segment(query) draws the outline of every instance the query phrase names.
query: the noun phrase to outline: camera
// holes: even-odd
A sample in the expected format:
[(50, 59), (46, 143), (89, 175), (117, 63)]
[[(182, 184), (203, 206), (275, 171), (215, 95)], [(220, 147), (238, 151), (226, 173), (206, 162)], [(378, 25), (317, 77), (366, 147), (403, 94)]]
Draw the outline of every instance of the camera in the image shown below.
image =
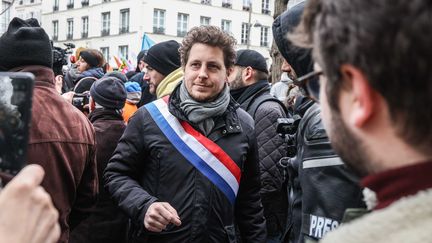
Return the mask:
[(301, 119), (302, 118), (298, 115), (295, 115), (291, 118), (278, 118), (277, 121), (277, 127), (276, 131), (283, 137), (285, 135), (294, 135), (296, 132)]
[(296, 152), (295, 134), (296, 134), (301, 118), (299, 115), (295, 115), (291, 118), (278, 118), (277, 121), (277, 126), (276, 130), (279, 135), (284, 139), (284, 142), (286, 146), (286, 152), (287, 152), (286, 156), (290, 158), (295, 156)]
[(89, 104), (90, 93), (87, 91), (83, 93), (75, 93), (72, 99), (72, 105), (79, 109), (80, 111), (84, 112), (88, 112), (88, 108), (84, 108), (85, 105)]
[(64, 65), (68, 65), (68, 56), (72, 53), (72, 49), (76, 46), (72, 43), (65, 43), (63, 44), (67, 47), (66, 48), (62, 48), (53, 46), (53, 44), (51, 41), (52, 46), (53, 62), (53, 68), (55, 75), (64, 75), (64, 73), (62, 73), (62, 68)]

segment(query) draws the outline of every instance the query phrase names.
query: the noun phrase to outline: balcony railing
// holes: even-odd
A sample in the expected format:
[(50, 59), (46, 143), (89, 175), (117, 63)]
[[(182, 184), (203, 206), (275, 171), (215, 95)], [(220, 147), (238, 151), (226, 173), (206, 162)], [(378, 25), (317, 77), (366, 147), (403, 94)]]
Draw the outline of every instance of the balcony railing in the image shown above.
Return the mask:
[(244, 4), (242, 9), (245, 11), (249, 11), (250, 10), (250, 6), (246, 5), (245, 6)]
[(223, 2), (222, 5), (222, 7), (227, 8), (232, 8), (232, 3), (228, 2)]
[(129, 31), (129, 26), (125, 26), (127, 27), (123, 27), (119, 28), (119, 34), (128, 33)]
[(184, 37), (186, 35), (187, 31), (185, 31), (177, 30), (177, 36), (180, 37)]
[(54, 12), (59, 10), (59, 6), (53, 6), (53, 12)]
[(269, 14), (272, 12), (268, 9), (262, 9), (262, 14)]
[(88, 38), (88, 32), (82, 32), (81, 34), (81, 38)]
[(89, 6), (89, 1), (87, 0), (83, 0), (82, 2), (81, 0), (82, 7)]
[(52, 40), (55, 41), (59, 40), (58, 39), (58, 36), (56, 35), (57, 36), (52, 36)]
[(165, 34), (165, 28), (163, 27), (153, 27), (153, 33), (158, 34)]
[(102, 30), (101, 32), (101, 36), (106, 36), (110, 35), (110, 30), (108, 29), (106, 30)]
[(201, 4), (210, 5), (211, 5), (211, 0), (201, 0)]
[(73, 38), (73, 34), (67, 34), (66, 39), (68, 40), (72, 40)]
[(67, 9), (71, 9), (74, 8), (74, 3), (71, 3), (67, 4)]
[(268, 47), (268, 42), (260, 42), (260, 46), (264, 47)]

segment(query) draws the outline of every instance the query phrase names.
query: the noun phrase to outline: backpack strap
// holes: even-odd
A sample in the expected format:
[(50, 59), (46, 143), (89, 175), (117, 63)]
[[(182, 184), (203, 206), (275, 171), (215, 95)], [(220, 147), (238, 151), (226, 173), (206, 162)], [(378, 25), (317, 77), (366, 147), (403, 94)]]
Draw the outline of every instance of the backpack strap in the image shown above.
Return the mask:
[(285, 105), (278, 99), (269, 94), (268, 92), (266, 93), (262, 92), (258, 92), (251, 101), (246, 109), (247, 112), (253, 117), (254, 117), (257, 110), (259, 106), (263, 103), (268, 101), (272, 101), (277, 103), (281, 106), (283, 110), (285, 115), (289, 114), (288, 113), (288, 111)]

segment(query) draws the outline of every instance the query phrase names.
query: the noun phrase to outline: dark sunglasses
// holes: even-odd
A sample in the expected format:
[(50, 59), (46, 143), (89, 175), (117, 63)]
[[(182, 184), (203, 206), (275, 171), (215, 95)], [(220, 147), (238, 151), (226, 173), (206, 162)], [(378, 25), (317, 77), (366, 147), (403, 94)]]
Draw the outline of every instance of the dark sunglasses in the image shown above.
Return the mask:
[(322, 69), (321, 71), (313, 71), (293, 80), (295, 85), (300, 86), (306, 87), (306, 93), (307, 91), (309, 97), (318, 102), (319, 102), (320, 85), (319, 80), (319, 76), (323, 74), (323, 73)]

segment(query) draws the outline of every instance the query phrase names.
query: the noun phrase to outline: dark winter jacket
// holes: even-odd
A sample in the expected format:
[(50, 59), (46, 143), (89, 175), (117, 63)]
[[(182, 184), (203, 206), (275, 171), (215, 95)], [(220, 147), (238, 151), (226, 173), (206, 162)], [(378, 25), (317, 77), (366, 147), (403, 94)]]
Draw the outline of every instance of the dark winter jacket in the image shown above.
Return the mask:
[(267, 80), (262, 80), (249, 86), (241, 93), (237, 100), (242, 108), (248, 112), (253, 118), (255, 122), (255, 131), (258, 147), (261, 181), (262, 186), (260, 191), (267, 225), (267, 231), (269, 235), (283, 232), (285, 228), (287, 207), (287, 200), (286, 187), (282, 173), (277, 165), (279, 160), (286, 155), (283, 141), (276, 131), (277, 125), (277, 118), (286, 118), (286, 112), (282, 104), (274, 100), (269, 100), (262, 103), (257, 107), (255, 111), (252, 111), (255, 102), (259, 102), (259, 97), (266, 96), (272, 98), (270, 94), (270, 88)]
[[(259, 169), (257, 154), (256, 140), (254, 134), (253, 121), (247, 113), (238, 107), (235, 102), (231, 101), (224, 115), (220, 117), (215, 117), (215, 126), (207, 137), (221, 147), (241, 169), (242, 173), (238, 194), (234, 206), (225, 196), (209, 179), (202, 174), (184, 158), (161, 132), (155, 121), (151, 118), (146, 106), (140, 108), (130, 120), (126, 129), (106, 169), (104, 178), (106, 187), (119, 206), (124, 210), (133, 221), (134, 228), (131, 242), (236, 242), (235, 224), (238, 225), (242, 239), (246, 242), (264, 242), (266, 235), (265, 222), (259, 192), (260, 188)], [(170, 203), (177, 211), (182, 222), (181, 226), (168, 225), (167, 229), (159, 233), (147, 231), (143, 225), (145, 213), (150, 205), (157, 201)], [(169, 101), (169, 112), (180, 120), (188, 121), (179, 108), (179, 87), (173, 91)]]
[[(341, 220), (346, 209), (352, 207), (359, 207), (363, 205), (361, 198), (361, 191), (357, 184), (357, 179), (346, 167), (333, 150), (321, 122), (319, 106), (307, 98), (301, 97), (296, 99), (295, 112), (302, 117), (296, 135), (297, 155), (290, 159), (288, 167), (289, 189), (289, 203), (287, 225), (287, 230), (284, 237), (284, 242), (304, 242), (305, 237), (319, 239), (327, 232), (337, 227)], [(302, 2), (281, 14), (273, 23), (273, 35), (279, 50), (283, 56), (296, 72), (297, 76), (302, 76), (314, 70), (311, 55), (311, 50), (294, 46), (286, 37), (287, 33), (293, 30), (299, 23), (305, 4)]]
[(93, 77), (97, 79), (101, 79), (99, 78), (103, 77), (104, 73), (102, 68), (96, 67), (98, 68), (92, 68), (85, 71), (81, 73), (77, 76), (75, 80), (75, 84), (81, 80), (82, 78), (89, 77)]
[[(91, 215), (75, 228), (71, 235), (70, 243), (119, 243), (126, 242), (126, 236), (128, 221), (127, 217), (113, 202), (108, 192), (104, 189), (102, 179), (99, 185), (99, 195), (97, 204), (91, 211)], [(124, 132), (125, 126), (122, 115), (115, 110), (107, 109), (96, 109), (89, 114), (89, 118), (95, 128), (96, 136), (96, 153), (97, 169), (99, 178), (103, 178), (103, 172), (117, 145), (119, 139)]]
[[(290, 182), (289, 183), (289, 213), (287, 230), (284, 242), (304, 242), (305, 238), (312, 238), (316, 240), (320, 239), (327, 233), (339, 226), (342, 220), (344, 213), (347, 208), (359, 208), (364, 207), (361, 190), (358, 184), (359, 180), (343, 163), (340, 158), (336, 155), (331, 146), (321, 121), (320, 110), (318, 104), (312, 104), (307, 110), (299, 124), (296, 141), (297, 143), (297, 155), (289, 161), (288, 169)], [(307, 108), (308, 101), (304, 100)]]
[(28, 163), (40, 164), (45, 169), (45, 175), (42, 185), (51, 196), (55, 206), (59, 211), (59, 221), (62, 232), (60, 242), (68, 242), (69, 232), (84, 219), (88, 216), (90, 210), (96, 202), (98, 187), (95, 154), (95, 136), (93, 127), (85, 115), (60, 96), (55, 89), (53, 71), (47, 67), (37, 66), (28, 66), (16, 69), (12, 71), (32, 72), (35, 76), (35, 84), (32, 108), (32, 119), (28, 151)]

